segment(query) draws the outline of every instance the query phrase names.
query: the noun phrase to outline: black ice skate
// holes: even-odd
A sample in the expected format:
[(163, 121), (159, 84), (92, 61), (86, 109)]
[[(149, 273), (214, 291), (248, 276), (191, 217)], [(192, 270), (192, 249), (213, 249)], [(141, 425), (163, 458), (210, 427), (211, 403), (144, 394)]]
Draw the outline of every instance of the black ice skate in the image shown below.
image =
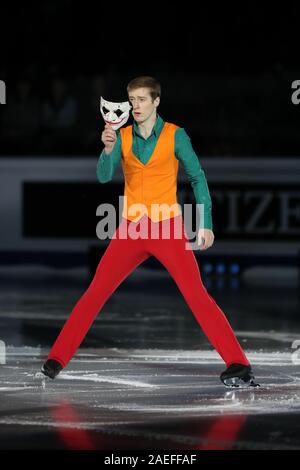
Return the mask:
[(259, 387), (260, 385), (254, 382), (254, 376), (250, 365), (246, 366), (241, 364), (231, 364), (220, 376), (221, 381), (228, 387), (238, 388), (255, 387)]
[(46, 376), (52, 379), (54, 379), (59, 373), (63, 368), (59, 362), (53, 359), (50, 359), (46, 361), (42, 367), (41, 372)]

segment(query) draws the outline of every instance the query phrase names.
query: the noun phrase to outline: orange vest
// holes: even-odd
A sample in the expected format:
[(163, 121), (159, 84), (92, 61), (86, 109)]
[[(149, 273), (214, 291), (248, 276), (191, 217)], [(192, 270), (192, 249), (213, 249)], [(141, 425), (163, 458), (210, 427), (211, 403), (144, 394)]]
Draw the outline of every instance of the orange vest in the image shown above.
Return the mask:
[(159, 137), (154, 150), (147, 164), (143, 164), (132, 152), (132, 126), (128, 126), (120, 129), (122, 144), (122, 166), (125, 180), (124, 203), (122, 217), (130, 220), (136, 222), (145, 214), (155, 222), (172, 218), (182, 213), (181, 208), (177, 201), (177, 177), (179, 162), (176, 158), (174, 153), (175, 133), (178, 126), (165, 122), (164, 126)]

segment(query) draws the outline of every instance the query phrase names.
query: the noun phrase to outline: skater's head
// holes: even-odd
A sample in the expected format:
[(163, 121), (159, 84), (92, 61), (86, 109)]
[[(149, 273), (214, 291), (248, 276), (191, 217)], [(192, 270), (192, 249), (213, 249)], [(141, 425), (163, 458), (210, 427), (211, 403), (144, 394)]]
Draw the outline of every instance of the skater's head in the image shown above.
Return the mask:
[(158, 106), (160, 102), (161, 90), (161, 85), (155, 78), (147, 76), (142, 76), (131, 80), (127, 86), (128, 97), (132, 107), (132, 111), (133, 117), (138, 124), (141, 124), (156, 114)]

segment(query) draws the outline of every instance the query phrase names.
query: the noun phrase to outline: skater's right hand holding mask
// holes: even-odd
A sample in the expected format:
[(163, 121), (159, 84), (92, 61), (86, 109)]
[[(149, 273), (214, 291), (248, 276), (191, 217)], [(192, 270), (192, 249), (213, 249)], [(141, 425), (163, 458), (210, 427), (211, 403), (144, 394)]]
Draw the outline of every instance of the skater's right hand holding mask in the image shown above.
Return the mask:
[(117, 138), (116, 133), (113, 129), (109, 124), (105, 124), (105, 127), (102, 133), (101, 138), (102, 142), (103, 142), (105, 147), (104, 150), (106, 154), (107, 154), (111, 153), (113, 149)]

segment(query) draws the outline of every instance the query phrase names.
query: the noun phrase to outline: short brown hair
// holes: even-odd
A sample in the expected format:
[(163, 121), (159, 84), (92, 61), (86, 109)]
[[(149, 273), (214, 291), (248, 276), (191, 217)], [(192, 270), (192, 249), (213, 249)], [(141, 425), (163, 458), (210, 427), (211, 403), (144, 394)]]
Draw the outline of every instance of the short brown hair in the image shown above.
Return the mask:
[(127, 88), (127, 92), (134, 90), (138, 88), (147, 88), (149, 89), (152, 100), (153, 102), (156, 98), (161, 96), (161, 86), (159, 82), (154, 78), (149, 76), (141, 76), (135, 78), (128, 83)]

